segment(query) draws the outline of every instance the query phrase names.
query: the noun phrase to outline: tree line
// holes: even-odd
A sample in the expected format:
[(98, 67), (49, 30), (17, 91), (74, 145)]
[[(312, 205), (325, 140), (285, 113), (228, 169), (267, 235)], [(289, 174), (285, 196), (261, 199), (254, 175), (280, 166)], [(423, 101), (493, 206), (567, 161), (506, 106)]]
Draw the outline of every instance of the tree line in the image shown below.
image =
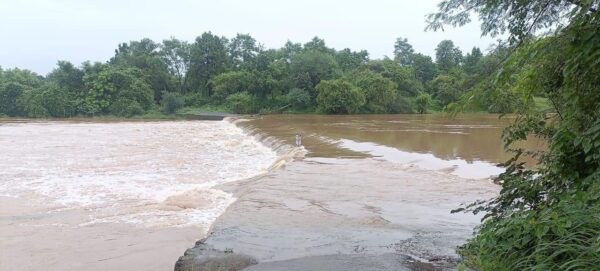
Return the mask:
[[(17, 69), (0, 70), (0, 114), (11, 116), (34, 117), (62, 117), (111, 115), (127, 117), (160, 110), (165, 113), (171, 114), (182, 108), (211, 108), (239, 113), (251, 113), (285, 111), (337, 114), (366, 113), (425, 113), (429, 110), (441, 110), (452, 105), (476, 87), (481, 88), (491, 75), (501, 60), (506, 50), (502, 45), (494, 46), (486, 55), (478, 47), (465, 54), (450, 40), (441, 41), (436, 49), (435, 59), (415, 51), (406, 38), (398, 38), (394, 45), (394, 58), (370, 59), (368, 51), (337, 50), (326, 46), (325, 41), (317, 37), (304, 44), (289, 42), (279, 49), (266, 49), (248, 34), (240, 34), (229, 40), (206, 31), (191, 43), (174, 38), (158, 42), (147, 39), (119, 44), (113, 57), (105, 63), (85, 62), (79, 66), (66, 61), (58, 61), (57, 67), (44, 77), (27, 70)], [(516, 99), (510, 90), (497, 88), (493, 94), (506, 100), (500, 107), (486, 99), (480, 99), (474, 110), (494, 112), (510, 112), (515, 110)]]

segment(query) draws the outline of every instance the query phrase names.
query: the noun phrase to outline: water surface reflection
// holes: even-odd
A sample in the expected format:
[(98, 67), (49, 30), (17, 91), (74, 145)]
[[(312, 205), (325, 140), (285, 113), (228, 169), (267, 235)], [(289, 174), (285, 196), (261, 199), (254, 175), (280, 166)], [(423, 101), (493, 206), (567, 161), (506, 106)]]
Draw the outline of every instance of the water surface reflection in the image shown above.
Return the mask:
[[(453, 117), (440, 114), (429, 114), (425, 115), (349, 115), (338, 116), (324, 115), (272, 115), (264, 116), (242, 124), (250, 128), (256, 128), (267, 135), (275, 137), (289, 144), (294, 144), (294, 136), (300, 133), (303, 137), (303, 144), (309, 151), (308, 156), (319, 157), (363, 157), (371, 155), (367, 152), (343, 148), (342, 140), (351, 140), (357, 142), (368, 142), (393, 148), (406, 152), (427, 153), (444, 160), (451, 160), (460, 159), (468, 162), (483, 161), (494, 163), (504, 162), (512, 156), (504, 150), (501, 138), (502, 130), (512, 122), (514, 118), (490, 114), (463, 114)], [(539, 149), (544, 146), (540, 140), (532, 139), (522, 144), (529, 149)]]

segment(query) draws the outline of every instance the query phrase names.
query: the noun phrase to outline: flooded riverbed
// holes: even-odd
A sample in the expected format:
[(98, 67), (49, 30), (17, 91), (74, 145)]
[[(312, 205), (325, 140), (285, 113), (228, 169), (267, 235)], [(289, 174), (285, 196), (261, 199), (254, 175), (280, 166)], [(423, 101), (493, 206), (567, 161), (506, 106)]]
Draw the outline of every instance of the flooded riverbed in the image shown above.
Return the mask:
[[(258, 180), (223, 185), (219, 188), (232, 193), (239, 199), (215, 222), (208, 238), (187, 251), (178, 263), (176, 270), (198, 270), (207, 259), (218, 259), (220, 251), (232, 251), (243, 257), (251, 257), (258, 263), (247, 270), (317, 270), (322, 267), (331, 270), (414, 270), (411, 266), (416, 261), (427, 268), (421, 270), (454, 269), (456, 262), (455, 248), (469, 238), (482, 217), (463, 213), (451, 214), (451, 210), (468, 203), (493, 197), (500, 188), (489, 178), (504, 171), (496, 165), (509, 157), (503, 150), (500, 138), (503, 128), (511, 121), (492, 115), (467, 115), (457, 118), (434, 115), (419, 116), (411, 115), (364, 116), (270, 115), (247, 120), (237, 120), (237, 124), (266, 144), (284, 154), (290, 150), (305, 149), (307, 154), (288, 164), (284, 170), (275, 171)], [(294, 149), (296, 135), (302, 135), (302, 146)], [(223, 253), (223, 262), (228, 263), (231, 256)], [(525, 143), (537, 148), (537, 143), (533, 141)]]
[[(450, 210), (462, 204), (494, 196), (498, 188), (487, 178), (503, 171), (496, 164), (507, 159), (500, 140), (501, 131), (511, 121), (492, 115), (467, 115), (452, 119), (440, 115), (340, 116), (271, 115), (257, 118), (217, 121), (102, 122), (98, 121), (0, 121), (0, 270), (170, 270), (177, 258), (213, 227), (207, 243), (218, 249), (249, 253), (263, 263), (284, 261), (323, 255), (386, 255), (400, 253), (419, 257), (454, 256), (454, 247), (467, 239), (480, 217), (464, 214), (450, 215)], [(302, 147), (293, 147), (295, 134), (302, 135)], [(526, 143), (533, 148), (539, 147), (536, 141)]]

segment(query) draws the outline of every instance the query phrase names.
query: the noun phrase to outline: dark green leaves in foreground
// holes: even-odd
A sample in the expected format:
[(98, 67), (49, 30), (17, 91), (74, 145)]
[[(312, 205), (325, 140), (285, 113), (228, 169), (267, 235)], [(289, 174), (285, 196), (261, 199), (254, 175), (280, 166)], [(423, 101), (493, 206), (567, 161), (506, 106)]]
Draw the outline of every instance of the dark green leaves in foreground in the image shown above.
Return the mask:
[[(483, 68), (495, 65), (500, 68), (492, 80), (477, 82), (461, 104), (481, 104), (484, 99), (494, 99), (490, 107), (501, 112), (508, 108), (518, 113), (515, 123), (504, 131), (504, 138), (507, 148), (512, 149), (516, 156), (505, 164), (507, 170), (496, 179), (503, 186), (499, 196), (488, 201), (474, 203), (466, 209), (486, 213), (483, 223), (477, 230), (477, 235), (459, 250), (467, 265), (483, 270), (597, 270), (600, 266), (600, 53), (600, 24), (599, 1), (495, 1), (450, 0), (441, 2), (439, 12), (429, 16), (431, 28), (438, 29), (444, 24), (461, 25), (469, 21), (469, 13), (479, 13), (483, 34), (509, 33), (508, 46), (499, 47), (497, 55), (502, 57), (488, 63), (479, 61)], [(547, 144), (547, 151), (537, 152), (518, 148), (518, 142), (535, 136)], [(536, 104), (536, 96), (548, 97), (550, 109), (532, 112), (531, 103)], [(526, 167), (519, 158), (524, 155), (531, 155), (537, 158), (539, 164)], [(538, 38), (533, 36), (536, 30), (551, 29), (555, 32)], [(511, 104), (504, 100), (520, 102)]]

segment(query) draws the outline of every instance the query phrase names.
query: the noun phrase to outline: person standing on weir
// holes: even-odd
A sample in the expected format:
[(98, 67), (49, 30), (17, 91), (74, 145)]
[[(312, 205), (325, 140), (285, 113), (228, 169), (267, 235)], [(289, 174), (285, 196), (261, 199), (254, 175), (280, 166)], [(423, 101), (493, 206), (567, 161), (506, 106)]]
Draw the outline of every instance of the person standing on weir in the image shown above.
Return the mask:
[(302, 141), (300, 133), (299, 135), (298, 133), (295, 137), (295, 142), (297, 147), (299, 147), (303, 144), (302, 143), (301, 141)]

